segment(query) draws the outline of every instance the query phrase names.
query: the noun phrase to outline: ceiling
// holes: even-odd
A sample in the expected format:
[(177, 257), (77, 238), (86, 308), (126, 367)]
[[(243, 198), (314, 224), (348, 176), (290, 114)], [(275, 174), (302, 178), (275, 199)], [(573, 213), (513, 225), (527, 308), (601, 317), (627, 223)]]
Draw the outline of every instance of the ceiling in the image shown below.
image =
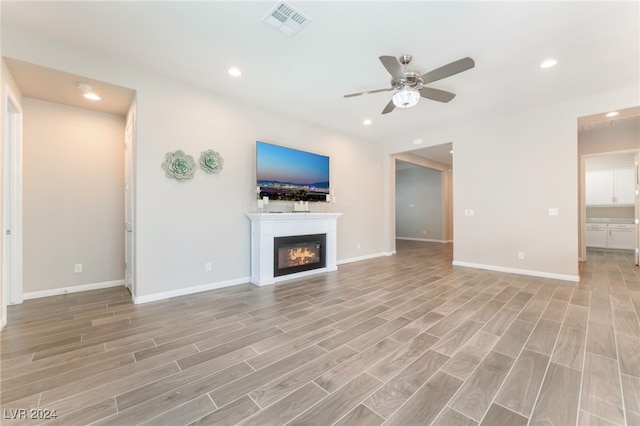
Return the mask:
[[(276, 2), (222, 1), (173, 2), (1, 1), (2, 27), (34, 33), (103, 58), (173, 79), (373, 141), (410, 141), (436, 128), (452, 126), (460, 122), (495, 117), (640, 83), (640, 2), (510, 2), (358, 1), (350, 2), (290, 1), (312, 21), (296, 35), (290, 38), (261, 21)], [(344, 94), (390, 86), (390, 76), (377, 58), (382, 55), (399, 56), (408, 52), (413, 55), (412, 67), (423, 73), (469, 55), (476, 62), (475, 68), (428, 85), (456, 93), (457, 97), (447, 104), (422, 99), (416, 107), (380, 115), (392, 93), (386, 92), (345, 99)], [(9, 61), (10, 68), (26, 96), (38, 98), (52, 88), (29, 80), (43, 80), (30, 65)], [(113, 95), (131, 96), (135, 87), (124, 89), (104, 83), (104, 104)], [(83, 76), (58, 75), (65, 80), (59, 86), (61, 99), (63, 90), (77, 91), (70, 83)], [(543, 71), (537, 66), (547, 57), (557, 58), (558, 65)], [(240, 67), (244, 76), (235, 79), (226, 73), (230, 66)], [(366, 117), (374, 121), (369, 127), (361, 124)], [(89, 81), (97, 87), (104, 82)]]

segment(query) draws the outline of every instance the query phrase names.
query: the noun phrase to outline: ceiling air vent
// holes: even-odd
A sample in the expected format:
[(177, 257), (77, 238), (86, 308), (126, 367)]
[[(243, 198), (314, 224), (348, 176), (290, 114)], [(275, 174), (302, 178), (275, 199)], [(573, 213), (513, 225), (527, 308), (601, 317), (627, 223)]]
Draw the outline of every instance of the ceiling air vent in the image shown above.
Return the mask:
[(280, 1), (269, 11), (262, 20), (280, 31), (289, 37), (292, 37), (308, 24), (312, 20), (290, 5), (283, 1)]

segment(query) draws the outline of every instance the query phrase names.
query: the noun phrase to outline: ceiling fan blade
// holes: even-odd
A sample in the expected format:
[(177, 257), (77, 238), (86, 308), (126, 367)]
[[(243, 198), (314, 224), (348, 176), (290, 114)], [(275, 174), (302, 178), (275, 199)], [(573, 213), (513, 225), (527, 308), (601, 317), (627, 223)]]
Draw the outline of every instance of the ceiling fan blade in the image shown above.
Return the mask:
[(386, 70), (391, 74), (394, 79), (405, 79), (404, 67), (403, 66), (396, 57), (392, 56), (380, 56), (379, 58)]
[(393, 90), (392, 88), (386, 88), (384, 89), (380, 89), (372, 90), (361, 92), (344, 95), (345, 98), (353, 97), (358, 96), (381, 92)]
[(459, 73), (467, 70), (475, 66), (475, 62), (471, 58), (467, 57), (448, 64), (436, 69), (426, 73), (422, 75), (423, 84), (427, 84)]
[(393, 99), (389, 101), (389, 102), (384, 109), (383, 108), (382, 114), (386, 114), (392, 112), (395, 108), (395, 104), (393, 103)]
[(450, 92), (432, 88), (427, 87), (423, 87), (419, 90), (421, 97), (441, 102), (446, 103), (452, 100), (456, 95), (456, 94)]

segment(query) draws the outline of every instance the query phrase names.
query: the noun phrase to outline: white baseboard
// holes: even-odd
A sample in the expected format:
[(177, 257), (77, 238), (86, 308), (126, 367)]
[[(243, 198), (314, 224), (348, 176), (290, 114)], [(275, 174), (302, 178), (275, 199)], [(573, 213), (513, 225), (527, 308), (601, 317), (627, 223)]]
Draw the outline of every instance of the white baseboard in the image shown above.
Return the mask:
[(248, 284), (250, 281), (250, 276), (241, 278), (218, 282), (196, 286), (173, 290), (165, 292), (152, 294), (143, 296), (134, 296), (133, 299), (134, 304), (139, 304), (162, 300), (174, 297), (182, 296), (212, 290), (238, 285), (243, 284)]
[(400, 237), (396, 237), (397, 240), (419, 241), (424, 242), (431, 242), (444, 243), (448, 243), (453, 242), (449, 240), (429, 239), (420, 238)]
[(111, 281), (74, 286), (54, 289), (23, 293), (23, 299), (25, 300), (46, 297), (92, 290), (101, 289), (120, 286), (124, 286), (125, 282), (124, 280), (114, 280), (116, 281)]
[(390, 256), (394, 254), (395, 254), (395, 250), (392, 252), (385, 252), (368, 255), (338, 260), (337, 263), (338, 265), (343, 264), (366, 260), (379, 257)]
[(540, 271), (527, 270), (515, 268), (502, 267), (498, 266), (456, 261), (455, 260), (451, 263), (455, 266), (460, 266), (481, 269), (524, 275), (547, 278), (575, 282), (580, 282), (580, 275), (573, 275), (559, 274)]

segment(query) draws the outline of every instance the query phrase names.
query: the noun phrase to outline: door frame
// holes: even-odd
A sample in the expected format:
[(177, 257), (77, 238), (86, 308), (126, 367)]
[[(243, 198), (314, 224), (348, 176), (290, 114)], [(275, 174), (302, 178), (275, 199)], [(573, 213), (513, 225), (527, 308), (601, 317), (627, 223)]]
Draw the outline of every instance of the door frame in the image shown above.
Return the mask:
[[(23, 302), (23, 286), (22, 221), (22, 143), (23, 131), (22, 126), (23, 112), (19, 102), (9, 87), (5, 83), (3, 102), (4, 123), (3, 146), (3, 193), (2, 230), (3, 234), (2, 279), (2, 319), (6, 320), (6, 309), (9, 304), (18, 304)], [(7, 230), (12, 234), (7, 239)]]
[(580, 232), (579, 239), (580, 243), (579, 252), (579, 261), (587, 261), (586, 232), (586, 169), (585, 164), (587, 158), (623, 154), (634, 154), (636, 159), (636, 199), (634, 211), (634, 215), (636, 227), (636, 239), (635, 264), (638, 265), (638, 246), (640, 238), (640, 225), (638, 224), (640, 215), (640, 204), (638, 196), (638, 189), (640, 189), (638, 182), (640, 178), (638, 175), (639, 172), (637, 163), (640, 156), (640, 150), (634, 149), (622, 149), (624, 150), (608, 151), (580, 155), (580, 166), (579, 175), (580, 195), (581, 199), (580, 206), (580, 227), (579, 225)]
[[(125, 174), (125, 189), (124, 193), (125, 199), (124, 225), (125, 263), (125, 285), (129, 290), (132, 296), (132, 300), (136, 303), (137, 290), (136, 287), (136, 185), (136, 154), (137, 138), (136, 103), (135, 98), (126, 118), (125, 129), (125, 156), (124, 160)], [(126, 136), (130, 134), (130, 139)]]
[(411, 151), (389, 154), (389, 242), (390, 254), (396, 253), (396, 160), (404, 161), (419, 166), (432, 169), (441, 172), (442, 176), (441, 198), (442, 206), (441, 237), (443, 243), (453, 243), (453, 197), (452, 174), (452, 168), (448, 166), (411, 153)]

